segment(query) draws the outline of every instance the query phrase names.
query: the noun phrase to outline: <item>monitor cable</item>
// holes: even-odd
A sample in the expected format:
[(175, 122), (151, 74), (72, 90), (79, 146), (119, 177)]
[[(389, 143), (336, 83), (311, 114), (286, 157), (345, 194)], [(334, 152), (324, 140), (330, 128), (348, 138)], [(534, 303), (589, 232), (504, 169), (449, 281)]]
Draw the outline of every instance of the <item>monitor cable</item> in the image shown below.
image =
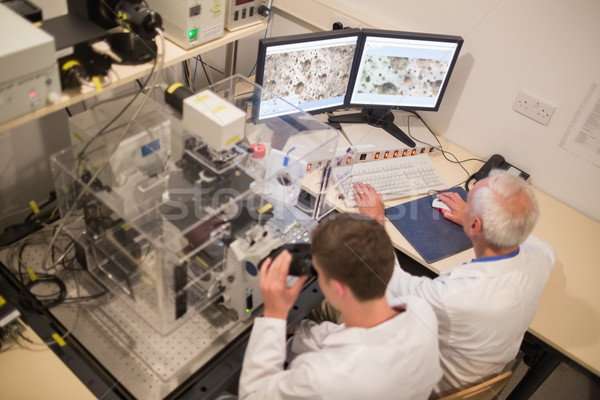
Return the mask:
[[(418, 142), (422, 143), (435, 149), (441, 152), (445, 159), (449, 162), (454, 164), (458, 164), (464, 171), (469, 178), (465, 181), (460, 184), (461, 185), (464, 183), (468, 183), (472, 175), (464, 166), (463, 163), (467, 162), (474, 161), (485, 163), (485, 161), (478, 158), (470, 158), (462, 160), (459, 160), (453, 153), (443, 149), (443, 147), (438, 137), (422, 117), (415, 111), (406, 111), (413, 115), (407, 116), (407, 132), (410, 137), (414, 140)], [(411, 132), (410, 123), (410, 118), (415, 118), (421, 121), (431, 134), (436, 141), (437, 142), (437, 146), (416, 138), (412, 136)], [(452, 159), (448, 157), (451, 155)]]

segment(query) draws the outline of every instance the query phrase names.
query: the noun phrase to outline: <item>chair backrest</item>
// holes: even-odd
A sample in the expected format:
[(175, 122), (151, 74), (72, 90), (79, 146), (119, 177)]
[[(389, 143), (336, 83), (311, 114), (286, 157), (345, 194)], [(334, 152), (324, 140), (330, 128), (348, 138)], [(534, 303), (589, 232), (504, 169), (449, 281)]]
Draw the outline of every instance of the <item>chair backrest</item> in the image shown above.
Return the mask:
[(509, 370), (484, 382), (475, 385), (456, 393), (441, 398), (438, 400), (491, 400), (496, 398), (496, 397), (504, 387), (510, 379), (513, 373), (511, 370)]

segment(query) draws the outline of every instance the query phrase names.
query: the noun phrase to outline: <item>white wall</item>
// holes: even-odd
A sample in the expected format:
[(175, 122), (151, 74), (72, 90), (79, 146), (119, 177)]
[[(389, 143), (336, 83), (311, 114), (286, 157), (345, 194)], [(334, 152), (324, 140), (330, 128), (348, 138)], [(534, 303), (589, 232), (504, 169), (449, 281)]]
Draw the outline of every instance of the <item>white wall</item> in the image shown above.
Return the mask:
[[(427, 122), (440, 134), (485, 159), (495, 153), (501, 154), (508, 160), (531, 174), (531, 181), (534, 186), (600, 222), (600, 209), (596, 204), (600, 196), (600, 168), (558, 146), (591, 84), (600, 81), (600, 48), (597, 41), (600, 36), (600, 2), (596, 0), (435, 0), (420, 2), (404, 0), (340, 0), (276, 0), (275, 5), (324, 29), (330, 29), (335, 11), (345, 13), (364, 26), (391, 29), (462, 35), (465, 42), (440, 110), (436, 113), (421, 113)], [(525, 90), (555, 105), (556, 110), (548, 126), (541, 125), (513, 111), (512, 105), (519, 90)]]

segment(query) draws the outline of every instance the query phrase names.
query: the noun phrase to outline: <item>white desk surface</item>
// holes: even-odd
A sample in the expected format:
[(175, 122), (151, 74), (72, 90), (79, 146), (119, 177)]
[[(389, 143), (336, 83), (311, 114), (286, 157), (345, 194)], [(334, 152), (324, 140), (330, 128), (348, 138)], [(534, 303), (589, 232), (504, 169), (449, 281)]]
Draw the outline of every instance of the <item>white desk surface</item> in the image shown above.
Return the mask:
[[(166, 39), (164, 44), (166, 48), (164, 66), (170, 66), (229, 44), (256, 33), (263, 32), (266, 27), (266, 23), (262, 22), (232, 32), (226, 31), (223, 36), (187, 50), (184, 49)], [(0, 124), (0, 133), (52, 113), (73, 105), (98, 95), (99, 93), (96, 88), (86, 87), (70, 89), (63, 91), (59, 102), (55, 104), (51, 104), (29, 113), (12, 119)], [(151, 70), (153, 62), (137, 65), (122, 65), (114, 64), (113, 69), (116, 75), (115, 80), (112, 84), (106, 87), (105, 90), (110, 90), (121, 85), (127, 84), (147, 75)]]
[[(600, 281), (600, 243), (600, 224), (545, 194), (536, 190), (541, 209), (540, 218), (533, 234), (552, 245), (557, 255), (557, 262), (542, 296), (536, 316), (529, 329), (531, 333), (597, 375), (600, 375), (600, 291), (597, 286)], [(472, 248), (431, 264), (426, 263), (391, 222), (386, 221), (385, 226), (395, 247), (438, 274), (450, 270), (475, 257)], [(431, 159), (448, 185), (453, 186), (467, 179), (466, 174), (460, 167), (445, 160), (440, 153), (431, 154)], [(461, 160), (474, 157), (464, 150), (446, 142), (443, 147), (455, 154)], [(478, 162), (469, 162), (464, 165), (471, 172), (476, 171), (482, 164)], [(412, 200), (418, 197), (410, 197), (398, 201), (386, 203), (387, 207)], [(344, 203), (340, 201), (339, 209), (344, 209)], [(535, 182), (535, 170), (531, 176)]]

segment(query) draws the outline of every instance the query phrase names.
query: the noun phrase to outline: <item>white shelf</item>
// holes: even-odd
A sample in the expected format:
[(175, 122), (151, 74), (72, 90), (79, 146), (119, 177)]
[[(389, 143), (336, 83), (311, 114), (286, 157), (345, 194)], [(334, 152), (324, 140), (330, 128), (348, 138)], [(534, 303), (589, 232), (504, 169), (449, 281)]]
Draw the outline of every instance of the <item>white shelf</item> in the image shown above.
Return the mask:
[[(166, 47), (164, 66), (170, 66), (202, 54), (232, 43), (256, 33), (263, 32), (267, 24), (263, 22), (231, 32), (226, 31), (222, 37), (213, 40), (196, 47), (186, 50), (171, 42), (165, 39)], [(60, 101), (55, 104), (51, 104), (39, 109), (12, 119), (0, 124), (0, 133), (16, 127), (72, 105), (93, 97), (100, 93), (92, 87), (83, 87), (63, 91)], [(147, 75), (151, 70), (153, 62), (139, 65), (122, 65), (114, 64), (112, 68), (117, 78), (107, 89), (111, 89), (131, 82)]]

